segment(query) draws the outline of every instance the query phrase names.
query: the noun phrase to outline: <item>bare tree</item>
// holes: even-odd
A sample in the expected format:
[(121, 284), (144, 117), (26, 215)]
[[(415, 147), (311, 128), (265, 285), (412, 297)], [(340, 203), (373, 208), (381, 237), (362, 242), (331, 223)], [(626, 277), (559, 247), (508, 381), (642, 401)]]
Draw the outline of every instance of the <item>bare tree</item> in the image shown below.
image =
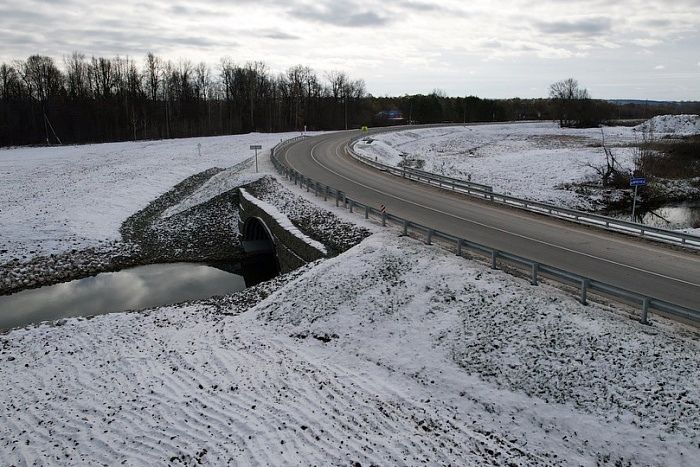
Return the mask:
[(146, 87), (151, 100), (154, 102), (158, 100), (158, 95), (161, 79), (161, 60), (149, 51), (146, 58), (145, 71), (146, 78), (145, 76)]
[(569, 78), (565, 80), (556, 82), (550, 85), (549, 92), (550, 98), (555, 102), (555, 113), (562, 127), (579, 126), (585, 119), (585, 115), (586, 101), (590, 101), (590, 96), (587, 89), (580, 87), (578, 81), (572, 78)]

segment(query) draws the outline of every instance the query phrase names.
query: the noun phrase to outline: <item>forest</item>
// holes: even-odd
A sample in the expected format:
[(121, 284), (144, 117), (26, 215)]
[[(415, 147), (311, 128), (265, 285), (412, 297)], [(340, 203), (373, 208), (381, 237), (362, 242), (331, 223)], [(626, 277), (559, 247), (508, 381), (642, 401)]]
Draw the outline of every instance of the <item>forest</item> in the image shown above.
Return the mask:
[[(382, 112), (399, 110), (403, 117), (399, 123), (427, 123), (561, 119), (562, 103), (556, 99), (483, 99), (465, 93), (465, 97), (450, 97), (437, 88), (430, 93), (392, 97), (375, 97), (367, 92), (365, 82), (341, 71), (318, 72), (305, 65), (294, 66), (281, 73), (275, 73), (262, 61), (238, 63), (227, 57), (222, 59), (216, 67), (187, 60), (169, 61), (148, 52), (141, 64), (132, 58), (87, 57), (76, 51), (58, 63), (50, 57), (38, 55), (0, 65), (0, 146), (86, 143), (236, 134), (254, 131), (267, 132), (302, 130), (335, 130), (389, 124), (377, 116)], [(637, 103), (619, 104), (590, 99), (586, 93), (586, 124), (624, 118), (646, 118), (661, 113), (679, 113), (689, 107), (677, 104), (649, 106)]]

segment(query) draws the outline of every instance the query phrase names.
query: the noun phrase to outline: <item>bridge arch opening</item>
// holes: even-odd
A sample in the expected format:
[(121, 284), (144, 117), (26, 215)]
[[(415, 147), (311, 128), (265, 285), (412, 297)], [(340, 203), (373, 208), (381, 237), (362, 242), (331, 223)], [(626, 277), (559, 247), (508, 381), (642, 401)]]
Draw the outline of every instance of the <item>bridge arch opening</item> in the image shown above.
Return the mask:
[(242, 238), (242, 242), (243, 258), (241, 262), (243, 276), (245, 280), (246, 286), (252, 286), (273, 278), (279, 275), (280, 267), (276, 252), (274, 237), (263, 220), (257, 217), (251, 217), (246, 219), (241, 232)]

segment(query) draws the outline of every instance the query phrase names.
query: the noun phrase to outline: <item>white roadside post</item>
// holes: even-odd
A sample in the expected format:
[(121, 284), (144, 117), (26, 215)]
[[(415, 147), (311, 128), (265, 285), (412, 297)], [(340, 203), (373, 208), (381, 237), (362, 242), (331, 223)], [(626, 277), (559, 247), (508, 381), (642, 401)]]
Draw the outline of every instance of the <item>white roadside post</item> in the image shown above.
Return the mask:
[(263, 148), (262, 147), (261, 145), (250, 145), (250, 150), (255, 150), (255, 161), (256, 173), (258, 173), (258, 150)]
[(646, 185), (646, 179), (642, 177), (633, 177), (630, 181), (630, 186), (634, 187), (632, 214), (631, 221), (634, 222), (635, 220), (635, 213), (637, 197), (638, 187)]

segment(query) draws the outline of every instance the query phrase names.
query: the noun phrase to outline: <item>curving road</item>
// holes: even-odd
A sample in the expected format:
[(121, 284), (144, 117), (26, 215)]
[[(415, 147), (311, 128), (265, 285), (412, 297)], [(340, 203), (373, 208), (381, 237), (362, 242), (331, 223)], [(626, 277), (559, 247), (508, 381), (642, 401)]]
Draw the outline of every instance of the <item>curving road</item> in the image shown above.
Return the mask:
[(382, 203), (390, 213), (444, 232), (567, 270), (578, 274), (696, 310), (700, 309), (700, 256), (697, 252), (686, 251), (659, 244), (514, 209), (417, 183), (384, 173), (358, 162), (347, 154), (346, 147), (350, 140), (359, 134), (356, 130), (329, 134), (302, 140), (283, 149), (280, 154), (280, 160), (290, 167), (315, 180), (345, 192), (349, 197), (362, 203), (378, 207)]

